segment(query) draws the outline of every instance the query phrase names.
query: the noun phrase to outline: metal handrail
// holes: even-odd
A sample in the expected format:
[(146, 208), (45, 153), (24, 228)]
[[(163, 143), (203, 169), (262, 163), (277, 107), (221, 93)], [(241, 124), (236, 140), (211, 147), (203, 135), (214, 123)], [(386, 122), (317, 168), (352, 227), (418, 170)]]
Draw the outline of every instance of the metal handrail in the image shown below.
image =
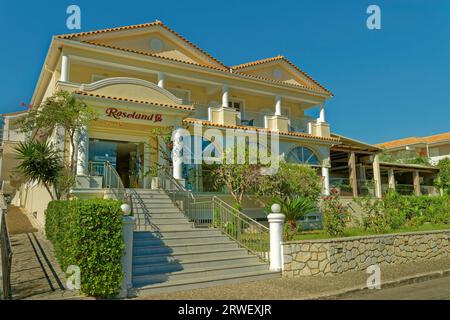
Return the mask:
[(235, 208), (234, 208), (219, 198), (214, 196), (212, 200), (212, 213), (213, 211), (212, 224), (214, 227), (218, 228), (230, 238), (238, 243), (242, 247), (246, 249), (250, 252), (258, 256), (262, 261), (269, 261), (269, 228), (263, 225), (247, 215)]
[(7, 206), (3, 194), (0, 193), (0, 243), (1, 263), (3, 295), (2, 299), (11, 299), (11, 274), (12, 254), (11, 244), (8, 231), (6, 219), (7, 211)]
[(128, 194), (126, 189), (118, 173), (114, 167), (110, 162), (106, 161), (104, 164), (104, 171), (103, 175), (104, 179), (104, 187), (111, 190), (114, 194), (117, 199), (124, 202), (128, 202)]
[[(220, 229), (229, 237), (238, 243), (241, 247), (245, 248), (250, 252), (258, 256), (262, 261), (269, 261), (269, 229), (249, 216), (234, 208), (216, 196), (212, 197), (211, 201), (198, 201), (191, 191), (186, 189), (182, 184), (173, 177), (167, 169), (159, 171), (159, 176), (162, 180), (162, 188), (171, 196), (172, 200), (191, 222), (192, 221), (197, 225), (203, 225), (208, 224)], [(169, 186), (166, 182), (169, 181)]]

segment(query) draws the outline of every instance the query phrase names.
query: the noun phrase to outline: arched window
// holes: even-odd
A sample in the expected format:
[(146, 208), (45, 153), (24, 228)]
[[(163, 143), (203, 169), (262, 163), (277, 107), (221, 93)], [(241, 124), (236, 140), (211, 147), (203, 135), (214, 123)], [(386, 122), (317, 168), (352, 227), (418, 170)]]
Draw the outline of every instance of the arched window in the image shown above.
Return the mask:
[(288, 154), (286, 158), (287, 162), (303, 164), (312, 165), (319, 165), (320, 163), (318, 158), (315, 154), (310, 148), (300, 146), (292, 149)]

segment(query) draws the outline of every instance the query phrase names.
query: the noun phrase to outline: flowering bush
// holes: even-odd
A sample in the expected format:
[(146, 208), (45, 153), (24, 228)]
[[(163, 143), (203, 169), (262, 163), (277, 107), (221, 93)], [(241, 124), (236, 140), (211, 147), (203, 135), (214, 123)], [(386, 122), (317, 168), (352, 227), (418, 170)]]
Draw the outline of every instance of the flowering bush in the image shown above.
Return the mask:
[[(377, 233), (383, 233), (389, 229), (388, 220), (385, 214), (385, 210), (383, 200), (373, 199), (369, 196), (365, 196), (367, 197), (356, 198), (355, 202), (360, 206), (364, 213), (362, 217), (362, 224), (364, 229)], [(393, 219), (392, 223), (397, 223), (399, 222)]]
[(328, 234), (333, 237), (338, 236), (343, 236), (347, 223), (350, 219), (350, 215), (346, 207), (342, 205), (339, 199), (338, 191), (333, 188), (329, 196), (323, 198), (322, 207), (323, 218), (324, 222), (324, 226)]

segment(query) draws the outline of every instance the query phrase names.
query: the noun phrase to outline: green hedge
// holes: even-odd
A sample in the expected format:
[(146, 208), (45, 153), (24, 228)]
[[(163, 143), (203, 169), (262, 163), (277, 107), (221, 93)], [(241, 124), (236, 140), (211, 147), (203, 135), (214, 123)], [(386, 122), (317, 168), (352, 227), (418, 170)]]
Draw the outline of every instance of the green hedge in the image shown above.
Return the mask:
[(399, 195), (394, 192), (389, 192), (384, 199), (384, 204), (385, 210), (388, 220), (392, 220), (392, 223), (400, 227), (404, 225), (417, 226), (427, 222), (429, 223), (442, 224), (450, 224), (450, 198), (447, 196), (407, 196)]
[(123, 214), (120, 208), (121, 202), (114, 200), (94, 200), (53, 201), (49, 203), (46, 213), (46, 236), (53, 243), (55, 255), (63, 270), (67, 270), (67, 266), (74, 265), (79, 266), (81, 273), (81, 291), (91, 296), (102, 297), (114, 297), (119, 291), (123, 275), (121, 263), (124, 247), (122, 232), (122, 220)]
[(409, 196), (401, 195), (391, 189), (383, 199), (372, 199), (368, 197), (359, 198), (355, 200), (360, 206), (364, 214), (362, 221), (363, 227), (367, 230), (378, 233), (382, 233), (386, 231), (404, 228), (419, 227), (425, 224), (442, 225), (446, 225), (450, 224), (450, 196)]

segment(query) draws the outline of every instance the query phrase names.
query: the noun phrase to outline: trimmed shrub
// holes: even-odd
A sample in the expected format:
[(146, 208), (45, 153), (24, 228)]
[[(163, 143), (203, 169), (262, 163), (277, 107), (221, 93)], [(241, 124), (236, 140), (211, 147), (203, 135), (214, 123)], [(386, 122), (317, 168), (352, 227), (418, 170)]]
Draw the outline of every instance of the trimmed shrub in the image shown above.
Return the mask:
[(124, 247), (122, 232), (122, 220), (123, 214), (120, 208), (121, 202), (114, 200), (107, 200), (96, 199), (92, 200), (54, 201), (49, 203), (46, 213), (46, 236), (53, 243), (55, 256), (64, 271), (71, 265), (79, 266), (81, 273), (81, 291), (91, 296), (110, 298), (116, 296), (120, 288), (123, 275), (121, 264)]

